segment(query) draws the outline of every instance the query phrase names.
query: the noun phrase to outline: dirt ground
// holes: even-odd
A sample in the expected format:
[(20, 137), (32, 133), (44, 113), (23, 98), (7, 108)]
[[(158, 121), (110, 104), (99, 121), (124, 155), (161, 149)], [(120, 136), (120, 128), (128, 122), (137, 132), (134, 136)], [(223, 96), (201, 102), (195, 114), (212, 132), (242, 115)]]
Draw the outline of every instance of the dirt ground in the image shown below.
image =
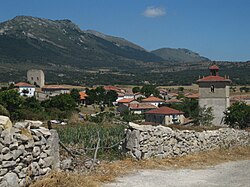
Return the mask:
[(239, 187), (250, 187), (250, 160), (246, 160), (244, 161), (237, 161), (220, 164), (216, 166), (210, 167), (212, 166), (202, 169), (181, 169), (159, 170), (142, 170), (136, 173), (132, 173), (123, 177), (118, 178), (115, 183), (106, 184), (102, 187), (151, 187), (155, 186), (160, 187)]

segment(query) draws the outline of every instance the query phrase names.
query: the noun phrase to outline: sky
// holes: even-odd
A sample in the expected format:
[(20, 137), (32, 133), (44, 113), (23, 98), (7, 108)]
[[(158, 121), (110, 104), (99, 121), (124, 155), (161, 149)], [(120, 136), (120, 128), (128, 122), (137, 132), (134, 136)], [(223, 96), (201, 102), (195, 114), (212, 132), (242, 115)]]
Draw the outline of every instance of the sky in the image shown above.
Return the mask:
[(110, 35), (124, 38), (141, 46), (149, 51), (164, 47), (177, 48), (186, 48), (198, 53), (212, 60), (241, 61), (245, 61), (250, 60), (250, 0), (0, 0), (0, 22), (8, 20), (20, 15), (24, 15), (50, 19), (54, 20), (63, 19), (69, 19), (75, 23), (83, 30), (92, 29)]

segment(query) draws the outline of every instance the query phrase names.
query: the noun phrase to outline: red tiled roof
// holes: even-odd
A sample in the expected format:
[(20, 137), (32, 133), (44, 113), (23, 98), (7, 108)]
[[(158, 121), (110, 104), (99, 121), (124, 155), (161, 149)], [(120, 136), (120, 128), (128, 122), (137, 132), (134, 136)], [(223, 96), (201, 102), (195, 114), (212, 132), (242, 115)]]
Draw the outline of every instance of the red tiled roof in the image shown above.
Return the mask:
[(134, 110), (139, 109), (151, 109), (158, 108), (156, 106), (148, 103), (130, 103), (128, 106), (129, 108)]
[(231, 82), (231, 80), (229, 79), (224, 78), (224, 77), (219, 76), (215, 76), (209, 75), (211, 76), (207, 76), (202, 78), (196, 81), (199, 82)]
[(149, 111), (144, 114), (162, 114), (166, 115), (177, 114), (184, 114), (184, 112), (168, 107), (165, 106), (155, 109)]
[(164, 100), (153, 96), (149, 96), (148, 98), (142, 99), (142, 102), (164, 102)]
[(33, 85), (29, 84), (25, 82), (21, 82), (17, 83), (13, 86), (18, 87), (36, 87)]
[(79, 92), (80, 98), (80, 100), (85, 100), (87, 96), (88, 98), (88, 95), (84, 92), (82, 91), (83, 92)]
[(46, 85), (41, 88), (43, 89), (59, 89), (66, 90), (70, 90), (70, 88), (64, 85)]
[(198, 99), (199, 98), (199, 94), (198, 93), (194, 93), (192, 94), (186, 95), (187, 98), (194, 99)]
[(211, 70), (219, 70), (219, 67), (217, 65), (213, 65), (208, 68)]
[(120, 100), (119, 99), (118, 103), (129, 103), (135, 100), (132, 98), (125, 98)]
[(103, 88), (107, 91), (112, 90), (118, 92), (125, 93), (123, 92), (125, 91), (120, 88), (116, 86), (109, 85), (107, 86), (103, 86)]
[(183, 101), (176, 99), (169, 99), (171, 100), (167, 100), (164, 102), (169, 103), (181, 103)]

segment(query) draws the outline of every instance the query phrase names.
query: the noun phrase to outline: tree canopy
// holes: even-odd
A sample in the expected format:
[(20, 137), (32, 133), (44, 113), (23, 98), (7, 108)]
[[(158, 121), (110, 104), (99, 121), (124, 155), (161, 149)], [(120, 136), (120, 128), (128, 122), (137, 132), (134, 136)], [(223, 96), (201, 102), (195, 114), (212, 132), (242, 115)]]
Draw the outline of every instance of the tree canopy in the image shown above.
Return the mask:
[(231, 127), (236, 128), (241, 128), (241, 129), (245, 128), (250, 127), (250, 106), (249, 106), (244, 102), (236, 102), (231, 105), (225, 113), (225, 118), (224, 122)]

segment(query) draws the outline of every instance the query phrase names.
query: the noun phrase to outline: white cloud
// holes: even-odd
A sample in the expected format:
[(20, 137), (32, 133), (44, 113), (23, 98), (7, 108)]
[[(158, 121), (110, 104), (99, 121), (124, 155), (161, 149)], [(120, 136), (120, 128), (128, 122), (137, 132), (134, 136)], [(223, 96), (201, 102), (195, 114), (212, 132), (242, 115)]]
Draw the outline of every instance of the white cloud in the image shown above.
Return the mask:
[(164, 16), (166, 13), (165, 8), (163, 7), (159, 7), (149, 6), (151, 7), (147, 7), (145, 11), (143, 13), (144, 16), (147, 17), (153, 18), (156, 17)]

